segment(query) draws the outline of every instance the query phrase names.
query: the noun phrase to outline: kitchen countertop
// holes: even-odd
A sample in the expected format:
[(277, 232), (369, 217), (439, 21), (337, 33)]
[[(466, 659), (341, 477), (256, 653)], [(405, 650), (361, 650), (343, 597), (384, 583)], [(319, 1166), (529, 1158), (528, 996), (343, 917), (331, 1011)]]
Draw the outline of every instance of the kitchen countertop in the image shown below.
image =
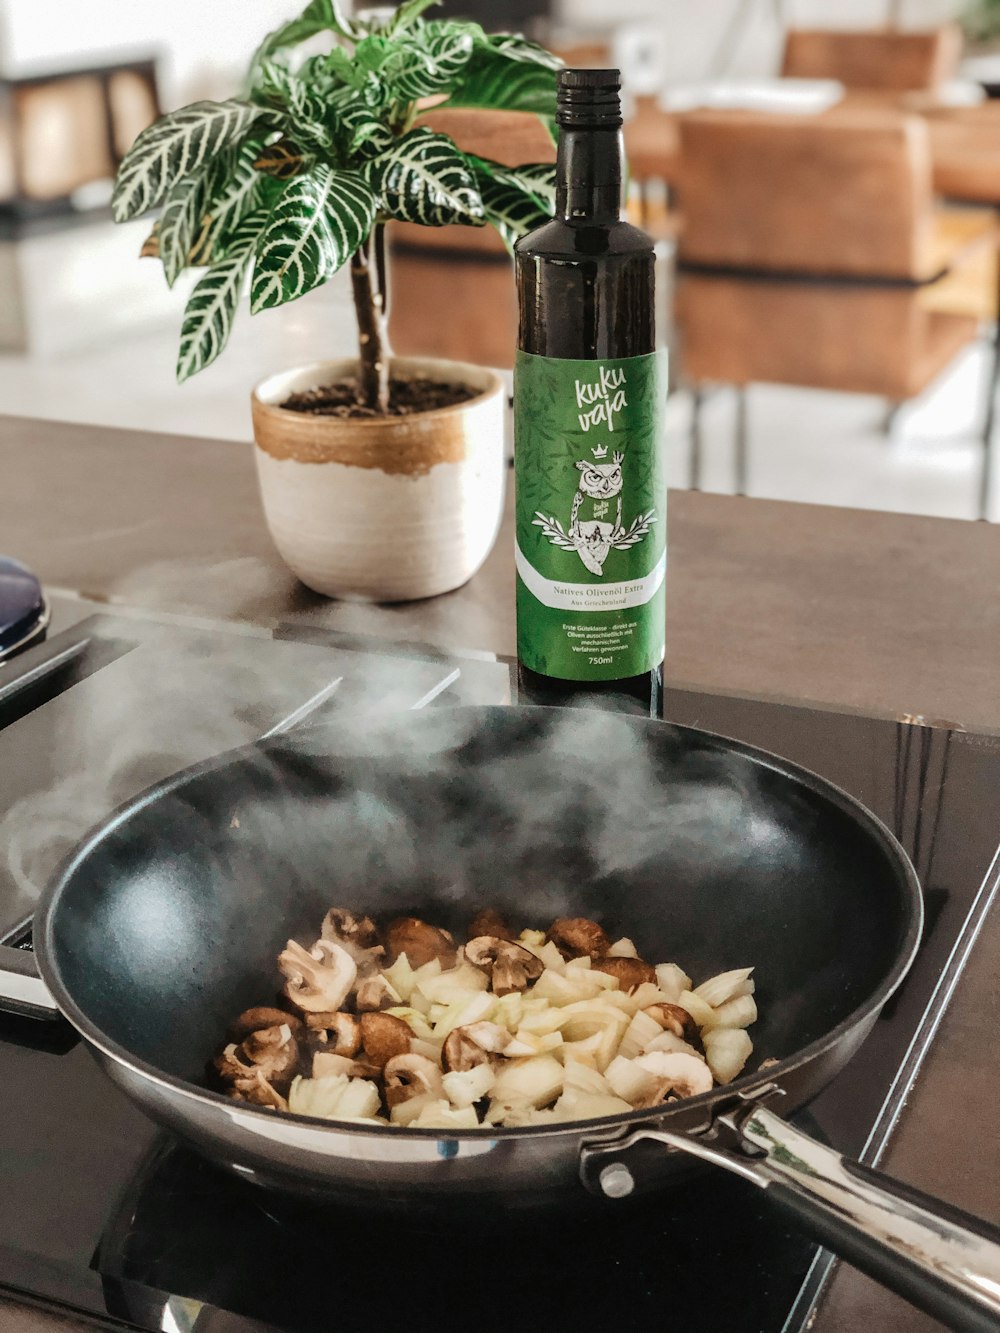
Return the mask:
[[(1000, 730), (1000, 528), (993, 525), (676, 491), (670, 498), (667, 677), (672, 685), (816, 702), (886, 714), (920, 714), (977, 729)], [(498, 543), (481, 571), (464, 589), (431, 601), (383, 607), (327, 601), (303, 588), (280, 563), (264, 528), (249, 445), (0, 417), (0, 550), (28, 562), (52, 590), (194, 616), (315, 624), (338, 630), (513, 654), (514, 638), (510, 503)], [(1000, 1028), (1000, 923), (995, 916), (985, 929), (913, 1091), (885, 1164), (898, 1178), (999, 1223), (1000, 1139), (993, 1131), (998, 1086), (989, 1035)], [(863, 1327), (920, 1333), (940, 1327), (850, 1268), (841, 1266), (815, 1325), (817, 1333), (838, 1333)], [(6, 1333), (48, 1333), (68, 1325), (39, 1312), (0, 1300), (0, 1322)]]

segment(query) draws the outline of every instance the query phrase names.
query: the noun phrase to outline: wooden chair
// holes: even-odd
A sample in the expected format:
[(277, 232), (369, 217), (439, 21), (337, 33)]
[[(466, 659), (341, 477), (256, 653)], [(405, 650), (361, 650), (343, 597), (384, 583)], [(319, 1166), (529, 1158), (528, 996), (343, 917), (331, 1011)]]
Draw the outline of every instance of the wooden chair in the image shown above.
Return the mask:
[[(756, 381), (882, 395), (896, 405), (922, 392), (979, 333), (979, 320), (966, 310), (956, 313), (927, 298), (946, 280), (998, 247), (998, 229), (988, 211), (955, 214), (934, 205), (927, 126), (917, 118), (889, 112), (821, 117), (786, 117), (727, 112), (695, 112), (681, 118), (679, 279), (676, 310), (684, 373), (695, 393), (692, 433), (692, 486), (698, 485), (701, 395), (705, 384), (722, 382), (738, 388), (736, 457), (737, 489), (746, 490), (747, 451), (745, 386)], [(988, 484), (988, 420), (984, 436), (984, 486)]]
[(962, 32), (956, 24), (948, 24), (928, 31), (874, 30), (831, 30), (791, 29), (786, 36), (782, 68), (784, 77), (837, 79), (849, 89), (882, 90), (887, 92), (934, 91), (956, 75), (962, 52)]
[[(388, 231), (391, 250), (390, 282), (405, 291), (405, 298), (394, 302), (390, 291), (390, 339), (395, 350), (402, 355), (436, 356), (504, 368), (512, 366), (517, 333), (516, 296), (509, 257), (495, 229), (460, 226), (428, 227), (394, 222)], [(450, 135), (461, 149), (511, 165), (555, 160), (555, 146), (537, 117), (526, 113), (446, 109), (426, 112), (417, 123)]]

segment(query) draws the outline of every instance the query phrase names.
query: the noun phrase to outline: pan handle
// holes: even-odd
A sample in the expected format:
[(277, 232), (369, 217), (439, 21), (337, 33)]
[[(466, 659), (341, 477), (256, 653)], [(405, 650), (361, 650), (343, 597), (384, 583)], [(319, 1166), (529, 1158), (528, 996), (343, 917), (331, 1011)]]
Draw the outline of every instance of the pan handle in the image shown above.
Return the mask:
[(0, 1012), (14, 1013), (37, 1020), (52, 1021), (62, 1017), (53, 997), (39, 974), (33, 952), (29, 949), (0, 945)]
[(847, 1158), (815, 1140), (758, 1104), (750, 1110), (719, 1116), (715, 1122), (737, 1131), (740, 1151), (724, 1147), (718, 1137), (707, 1139), (660, 1129), (640, 1129), (617, 1144), (585, 1145), (580, 1165), (585, 1184), (611, 1197), (623, 1197), (634, 1188), (631, 1172), (622, 1159), (634, 1143), (648, 1139), (693, 1154), (743, 1176), (765, 1191), (774, 1203), (829, 1249), (952, 1328), (970, 1333), (996, 1333), (1000, 1325), (1000, 1230)]

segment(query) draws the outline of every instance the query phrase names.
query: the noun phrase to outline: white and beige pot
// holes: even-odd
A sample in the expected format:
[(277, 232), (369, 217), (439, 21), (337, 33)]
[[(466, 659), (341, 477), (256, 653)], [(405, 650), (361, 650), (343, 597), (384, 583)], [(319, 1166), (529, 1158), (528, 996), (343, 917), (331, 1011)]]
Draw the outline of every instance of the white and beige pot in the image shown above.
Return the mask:
[(398, 417), (340, 419), (290, 411), (279, 406), (291, 393), (353, 376), (357, 366), (353, 360), (319, 362), (269, 377), (251, 395), (257, 466), (266, 519), (277, 549), (291, 570), (311, 589), (334, 598), (374, 601), (407, 601), (441, 594), (463, 585), (482, 564), (494, 543), (502, 514), (506, 471), (504, 452), (504, 385), (496, 373), (475, 365), (435, 359), (393, 358), (393, 376), (461, 382), (479, 390), (477, 396), (449, 407)]

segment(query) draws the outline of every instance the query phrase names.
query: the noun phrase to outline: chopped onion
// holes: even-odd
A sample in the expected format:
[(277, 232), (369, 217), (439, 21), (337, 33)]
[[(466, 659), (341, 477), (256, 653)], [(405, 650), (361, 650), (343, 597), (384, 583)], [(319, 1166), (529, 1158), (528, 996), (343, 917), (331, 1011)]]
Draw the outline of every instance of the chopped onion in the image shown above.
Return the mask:
[(313, 1058), (311, 1074), (312, 1080), (336, 1076), (350, 1076), (355, 1062), (351, 1057), (325, 1052), (317, 1052)]
[(462, 1108), (453, 1107), (447, 1101), (436, 1100), (423, 1107), (420, 1113), (410, 1124), (412, 1128), (444, 1128), (455, 1129), (478, 1128), (480, 1124), (473, 1105)]
[(631, 1104), (621, 1098), (611, 1094), (589, 1093), (569, 1088), (556, 1103), (554, 1109), (558, 1118), (566, 1120), (591, 1119), (608, 1116), (616, 1116), (632, 1110)]
[(678, 998), (682, 992), (692, 990), (692, 979), (675, 963), (659, 964), (655, 969), (658, 987), (664, 995), (666, 1003), (678, 1003)]
[(390, 1109), (390, 1120), (393, 1125), (407, 1126), (420, 1115), (423, 1110), (430, 1106), (435, 1104), (438, 1099), (427, 1093), (414, 1096)]
[(626, 1058), (632, 1058), (641, 1053), (649, 1043), (657, 1038), (663, 1030), (653, 1017), (640, 1010), (634, 1016), (624, 1034), (617, 1053)]
[(494, 1014), (491, 1020), (500, 1026), (506, 1027), (513, 1032), (520, 1026), (526, 1012), (523, 993), (514, 991), (496, 999)]
[(431, 1040), (433, 1036), (433, 1030), (425, 1015), (412, 1007), (404, 1006), (396, 1006), (388, 1009), (384, 1012), (401, 1019), (408, 1024), (416, 1037), (426, 1040)]
[(605, 1079), (597, 1070), (581, 1062), (572, 1059), (564, 1065), (564, 1091), (571, 1091), (582, 1092), (600, 1095), (611, 1095), (612, 1091)]
[(646, 1054), (653, 1051), (677, 1051), (701, 1057), (695, 1048), (669, 1030), (664, 1029), (659, 1032), (658, 1036), (644, 1046), (641, 1053)]
[(433, 1003), (441, 1003), (450, 1006), (465, 1002), (471, 993), (485, 992), (489, 985), (489, 978), (482, 970), (468, 963), (463, 963), (458, 967), (420, 981), (419, 985), (421, 992)]
[(458, 1001), (447, 1008), (444, 1014), (434, 1025), (434, 1039), (443, 1040), (456, 1028), (491, 1018), (497, 999), (491, 994), (486, 992), (470, 993), (466, 992), (463, 1000)]
[(731, 1082), (742, 1070), (753, 1049), (752, 1041), (743, 1029), (731, 1028), (718, 1028), (703, 1034), (703, 1038), (708, 1066), (717, 1081), (723, 1084)]
[(607, 953), (607, 957), (626, 957), (637, 958), (639, 955), (634, 943), (629, 937), (624, 937), (610, 944)]
[(716, 1018), (714, 1009), (700, 996), (690, 991), (683, 991), (675, 1002), (690, 1014), (699, 1028), (704, 1030), (716, 1026)]
[(541, 1107), (553, 1101), (562, 1090), (564, 1073), (562, 1065), (551, 1054), (513, 1060), (500, 1068), (493, 1091), (493, 1100), (509, 1103), (520, 1103)]
[(541, 947), (546, 943), (545, 932), (540, 930), (534, 930), (526, 929), (519, 935), (517, 943), (530, 950)]
[(739, 995), (749, 993), (744, 987), (748, 981), (753, 968), (740, 968), (717, 974), (695, 988), (694, 993), (714, 1008)]
[(472, 1106), (488, 1094), (495, 1084), (496, 1076), (490, 1064), (484, 1063), (465, 1071), (456, 1071), (443, 1074), (443, 1084), (448, 1098), (452, 1105), (459, 1108)]
[(431, 1060), (436, 1064), (440, 1064), (441, 1060), (442, 1042), (421, 1039), (417, 1037), (412, 1037), (410, 1043), (410, 1053), (420, 1055)]
[(413, 989), (416, 983), (415, 974), (405, 953), (401, 953), (391, 967), (382, 970), (382, 974), (404, 1002), (408, 1003)]
[(618, 1055), (607, 1067), (604, 1077), (612, 1092), (633, 1106), (637, 1105), (653, 1093), (659, 1082), (654, 1075), (629, 1059)]
[(369, 1118), (377, 1114), (380, 1108), (379, 1090), (375, 1084), (366, 1080), (349, 1078), (345, 1074), (313, 1079), (294, 1078), (289, 1094), (289, 1109), (294, 1113), (328, 1119), (346, 1119)]
[(541, 1035), (537, 1035), (519, 1030), (504, 1048), (503, 1053), (505, 1058), (536, 1055), (558, 1051), (563, 1045), (563, 1037), (558, 1031)]
[(745, 1028), (755, 1022), (758, 1016), (757, 1006), (752, 994), (736, 996), (716, 1008), (715, 1012), (718, 1028)]

